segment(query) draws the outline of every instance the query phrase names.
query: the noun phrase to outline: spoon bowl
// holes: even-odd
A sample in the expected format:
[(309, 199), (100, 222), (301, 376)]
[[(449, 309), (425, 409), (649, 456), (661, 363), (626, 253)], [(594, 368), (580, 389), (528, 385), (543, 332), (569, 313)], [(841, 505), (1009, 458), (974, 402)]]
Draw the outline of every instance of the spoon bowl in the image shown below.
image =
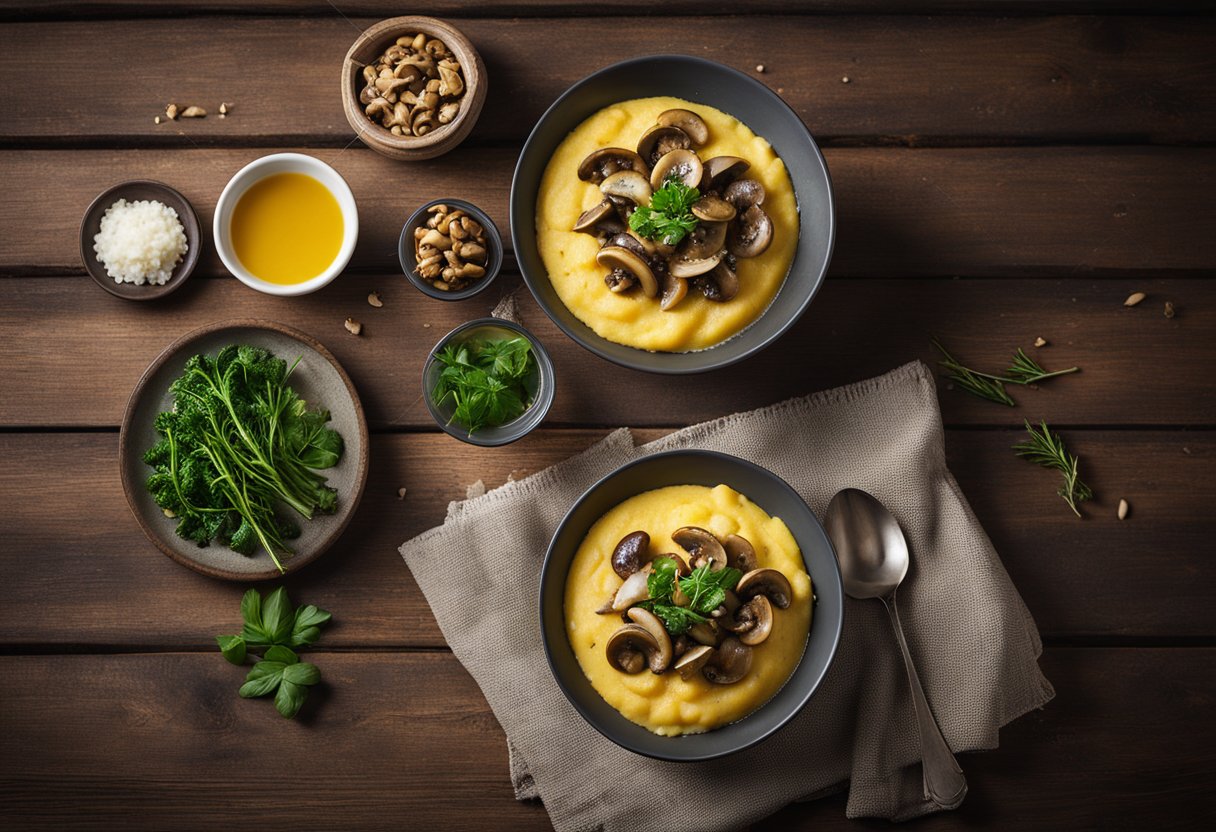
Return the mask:
[(892, 594), (906, 576), (910, 561), (910, 552), (899, 524), (882, 503), (865, 491), (850, 488), (839, 491), (832, 500), (825, 518), (826, 529), (836, 549), (846, 593), (851, 597), (860, 599), (879, 598)]

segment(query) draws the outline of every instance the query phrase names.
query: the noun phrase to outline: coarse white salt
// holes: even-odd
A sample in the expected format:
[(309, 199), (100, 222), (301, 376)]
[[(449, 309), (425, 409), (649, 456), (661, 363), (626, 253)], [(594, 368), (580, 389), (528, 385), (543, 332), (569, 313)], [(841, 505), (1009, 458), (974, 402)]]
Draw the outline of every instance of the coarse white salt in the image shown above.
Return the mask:
[(109, 276), (119, 283), (162, 285), (170, 279), (173, 270), (187, 252), (188, 246), (183, 226), (175, 210), (161, 202), (150, 200), (127, 201), (119, 199), (107, 209), (100, 222), (100, 231), (94, 238), (94, 250)]

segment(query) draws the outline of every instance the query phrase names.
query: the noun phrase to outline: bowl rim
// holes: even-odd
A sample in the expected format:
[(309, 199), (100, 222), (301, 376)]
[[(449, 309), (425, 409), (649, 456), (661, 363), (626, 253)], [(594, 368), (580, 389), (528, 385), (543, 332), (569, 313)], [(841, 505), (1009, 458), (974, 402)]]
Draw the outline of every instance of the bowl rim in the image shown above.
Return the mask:
[[(556, 372), (548, 352), (538, 338), (521, 324), (505, 319), (489, 316), (470, 320), (457, 326), (439, 339), (431, 349), (422, 365), (421, 378), (422, 397), (431, 416), (438, 427), (450, 436), (468, 444), (480, 447), (501, 447), (522, 439), (542, 424), (556, 398)], [(439, 350), (457, 335), (481, 327), (498, 327), (516, 332), (528, 340), (537, 357), (538, 369), (543, 381), (547, 376), (550, 380), (547, 385), (543, 385), (537, 399), (519, 417), (499, 427), (503, 429), (529, 418), (533, 423), (522, 431), (516, 430), (496, 438), (487, 438), (470, 434), (461, 428), (449, 424), (442, 419), (431, 399), (431, 392), (427, 387), (427, 374)]]
[[(159, 299), (177, 290), (191, 276), (198, 264), (205, 241), (202, 225), (193, 206), (179, 191), (160, 181), (148, 179), (133, 179), (117, 183), (98, 194), (89, 204), (82, 216), (79, 230), (81, 259), (86, 272), (106, 292), (124, 300), (143, 301)], [(179, 212), (178, 218), (189, 243), (191, 231), (197, 239), (174, 269), (169, 280), (162, 284), (138, 286), (134, 284), (119, 284), (110, 278), (92, 250), (92, 240), (86, 238), (90, 218), (105, 201), (125, 198), (120, 192), (133, 187), (140, 187), (162, 192), (175, 204), (169, 206), (177, 210), (179, 205), (185, 209), (185, 217)], [(121, 286), (144, 290), (138, 293), (127, 293)]]
[[(497, 226), (486, 212), (471, 202), (457, 198), (439, 198), (430, 200), (414, 211), (404, 223), (398, 242), (398, 260), (406, 278), (420, 291), (429, 297), (444, 301), (458, 301), (473, 297), (486, 289), (500, 273), (505, 258), (502, 236)], [(428, 209), (439, 204), (454, 205), (473, 215), (487, 231), (490, 248), (487, 253), (487, 273), (468, 288), (454, 292), (446, 292), (436, 289), (415, 274), (414, 269), (416, 262), (411, 245), (407, 246), (409, 235), (419, 226)]]
[[(358, 207), (349, 184), (335, 168), (315, 156), (292, 151), (271, 153), (251, 160), (230, 177), (218, 197), (212, 221), (212, 231), (215, 249), (225, 269), (242, 283), (264, 294), (283, 297), (293, 297), (315, 292), (332, 282), (348, 265), (358, 242), (359, 228)], [(274, 172), (295, 172), (309, 174), (331, 193), (338, 203), (344, 222), (343, 238), (340, 248), (328, 268), (317, 276), (296, 284), (275, 284), (257, 277), (245, 268), (232, 248), (228, 228), (233, 210), (251, 186), (273, 173), (258, 171), (276, 162), (285, 162), (295, 166), (288, 170)], [(337, 190), (321, 178), (316, 173), (334, 178)]]
[[(520, 273), (538, 305), (563, 333), (585, 349), (610, 362), (630, 369), (666, 375), (692, 375), (724, 368), (751, 358), (783, 337), (801, 318), (822, 287), (834, 252), (837, 225), (835, 195), (829, 168), (818, 144), (798, 113), (773, 90), (742, 71), (709, 59), (676, 53), (659, 53), (627, 59), (608, 65), (575, 82), (550, 105), (537, 121), (524, 143), (514, 169), (509, 197), (512, 245)], [(530, 274), (522, 256), (521, 231), (516, 219), (517, 192), (522, 188), (521, 178), (523, 163), (542, 126), (563, 103), (603, 75), (650, 62), (668, 60), (693, 63), (732, 75), (749, 85), (761, 96), (785, 109), (800, 127), (824, 176), (827, 187), (827, 244), (822, 266), (812, 287), (787, 321), (768, 337), (732, 357), (715, 360), (711, 357), (702, 364), (685, 367), (653, 366), (632, 358), (632, 353), (642, 356), (686, 355), (690, 353), (653, 352), (636, 348), (624, 355), (614, 354), (600, 345), (600, 341), (613, 344), (580, 321), (587, 334), (577, 331), (563, 320), (533, 283), (540, 279)], [(715, 349), (743, 335), (771, 309), (772, 303), (747, 327), (724, 341), (692, 354), (711, 356)], [(790, 178), (797, 199), (798, 187)], [(783, 283), (773, 303), (787, 284)]]
[[(402, 153), (423, 153), (451, 142), (450, 150), (465, 139), (479, 117), (486, 95), (486, 72), (480, 54), (470, 40), (459, 28), (444, 20), (425, 15), (404, 15), (381, 20), (363, 29), (346, 52), (342, 65), (341, 87), (343, 99), (343, 110), (348, 122), (360, 140), (375, 150), (377, 145)], [(411, 28), (444, 42), (460, 61), (466, 87), (457, 117), (423, 136), (397, 136), (381, 126), (370, 121), (358, 106), (359, 85), (354, 80), (353, 69), (366, 65), (355, 61), (354, 53), (365, 45), (390, 38), (395, 39)]]
[[(551, 675), (568, 702), (590, 726), (611, 742), (637, 755), (672, 762), (701, 762), (732, 755), (753, 747), (781, 730), (801, 712), (819, 689), (834, 663), (842, 637), (844, 617), (843, 582), (834, 550), (819, 519), (793, 487), (782, 477), (761, 465), (731, 454), (700, 448), (683, 448), (648, 454), (620, 465), (588, 487), (563, 515), (553, 532), (543, 560), (538, 595), (537, 612), (542, 645)], [(610, 726), (602, 725), (577, 698), (558, 669), (550, 636), (545, 626), (545, 592), (551, 582), (559, 580), (553, 573), (556, 546), (560, 535), (575, 514), (598, 490), (620, 474), (640, 465), (675, 456), (702, 457), (745, 468), (771, 480), (774, 486), (802, 505), (822, 533), (832, 557), (834, 579), (829, 583), (813, 578), (816, 596), (829, 587), (839, 599), (841, 612), (830, 635), (830, 645), (825, 662), (786, 714), (770, 727), (743, 743), (728, 749), (698, 754), (668, 754), (635, 745), (630, 739), (613, 736)], [(788, 678), (772, 697), (732, 725), (739, 724), (770, 705), (772, 701), (790, 682)], [(807, 646), (791, 673), (791, 679), (805, 660)], [(805, 546), (798, 540), (804, 565), (809, 570)], [(564, 630), (557, 637), (569, 639)], [(677, 742), (681, 737), (666, 737)], [(566, 575), (560, 577), (563, 588)], [(812, 630), (817, 625), (812, 616)]]

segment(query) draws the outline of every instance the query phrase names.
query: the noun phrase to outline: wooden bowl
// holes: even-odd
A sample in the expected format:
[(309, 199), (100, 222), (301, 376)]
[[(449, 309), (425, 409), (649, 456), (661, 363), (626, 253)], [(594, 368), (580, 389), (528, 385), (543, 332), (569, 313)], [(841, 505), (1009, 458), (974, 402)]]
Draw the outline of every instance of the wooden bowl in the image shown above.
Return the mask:
[[(467, 38), (454, 27), (438, 19), (422, 16), (402, 16), (381, 21), (363, 32), (348, 51), (342, 66), (341, 89), (344, 113), (350, 125), (368, 147), (390, 158), (410, 161), (434, 158), (450, 151), (463, 141), (474, 127), (485, 100), (487, 88), (486, 70), (479, 55)], [(375, 61), (398, 37), (419, 33), (441, 40), (456, 57), (460, 63), (466, 89), (456, 119), (422, 136), (397, 136), (367, 117), (359, 100), (359, 94), (363, 87), (362, 68)]]
[[(202, 244), (202, 235), (197, 215), (188, 201), (177, 191), (161, 183), (148, 180), (133, 180), (113, 186), (96, 197), (85, 212), (80, 229), (80, 251), (82, 262), (87, 272), (101, 288), (118, 297), (130, 300), (149, 300), (165, 296), (180, 287), (193, 271), (198, 261)], [(131, 202), (141, 200), (155, 200), (175, 210), (182, 225), (187, 241), (187, 252), (174, 268), (168, 281), (160, 285), (120, 283), (110, 277), (93, 248), (95, 236), (99, 233), (101, 220), (106, 211), (120, 198)]]

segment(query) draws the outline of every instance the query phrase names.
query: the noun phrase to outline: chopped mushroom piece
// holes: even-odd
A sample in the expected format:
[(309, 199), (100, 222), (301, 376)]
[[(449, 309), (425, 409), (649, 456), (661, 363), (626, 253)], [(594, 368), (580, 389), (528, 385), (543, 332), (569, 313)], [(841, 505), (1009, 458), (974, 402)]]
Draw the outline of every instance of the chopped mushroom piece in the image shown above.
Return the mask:
[(745, 573), (755, 570), (758, 565), (756, 554), (753, 546), (747, 539), (739, 535), (730, 534), (722, 542), (727, 555), (728, 565)]
[(686, 109), (670, 109), (660, 114), (656, 120), (659, 125), (674, 127), (679, 129), (688, 136), (693, 147), (699, 147), (707, 143), (709, 136), (708, 126), (697, 114)]
[(656, 161), (650, 176), (650, 183), (655, 190), (661, 188), (667, 180), (674, 178), (680, 181), (689, 188), (696, 188), (702, 179), (703, 171), (703, 165), (695, 152), (687, 149), (675, 149), (665, 154)]
[(674, 663), (673, 667), (680, 675), (686, 681), (691, 679), (703, 668), (714, 652), (714, 648), (707, 645), (699, 645), (688, 650)]
[(598, 263), (611, 269), (621, 269), (630, 273), (637, 279), (646, 297), (654, 297), (658, 295), (658, 283), (653, 271), (649, 265), (641, 256), (626, 248), (614, 246), (607, 246), (599, 251), (596, 258)]
[(631, 674), (639, 673), (647, 667), (651, 658), (659, 653), (660, 647), (653, 635), (648, 630), (636, 624), (627, 624), (614, 632), (607, 642), (606, 651), (610, 665), (624, 673)]
[(629, 576), (618, 590), (611, 604), (611, 611), (621, 612), (633, 605), (649, 598), (648, 577), (651, 572), (650, 564), (646, 566)]
[(740, 579), (735, 591), (741, 599), (748, 600), (759, 595), (764, 595), (776, 606), (781, 609), (785, 609), (789, 607), (792, 597), (792, 588), (787, 578), (778, 570), (770, 568), (761, 568), (745, 573)]
[(723, 626), (738, 635), (742, 643), (751, 646), (757, 645), (766, 640), (771, 632), (773, 624), (773, 613), (772, 604), (765, 595), (757, 595), (741, 606), (736, 612), (732, 621)]
[(670, 665), (673, 658), (673, 646), (669, 635), (664, 625), (654, 613), (640, 607), (629, 608), (627, 615), (633, 622), (647, 631), (654, 638), (657, 650), (649, 655), (649, 666), (653, 673), (662, 674)]
[(650, 542), (650, 536), (644, 531), (639, 530), (631, 533), (622, 538), (615, 547), (612, 557), (612, 565), (614, 570), (622, 579), (626, 579), (640, 570), (644, 562), (648, 557), (648, 550)]
[(710, 660), (702, 669), (703, 676), (712, 683), (725, 685), (737, 683), (749, 672), (752, 661), (752, 648), (732, 636), (724, 640)]
[(713, 533), (703, 528), (694, 526), (687, 526), (676, 530), (671, 536), (673, 541), (687, 551), (692, 558), (693, 567), (699, 567), (707, 563), (711, 563), (711, 571), (719, 571), (727, 566), (727, 555), (721, 543)]
[(610, 175), (619, 171), (632, 169), (644, 175), (649, 173), (649, 169), (637, 153), (623, 148), (608, 147), (594, 151), (583, 160), (578, 169), (578, 175), (581, 180), (599, 184)]
[(687, 150), (693, 144), (689, 135), (677, 127), (659, 124), (646, 131), (639, 141), (637, 148), (638, 156), (644, 161), (655, 166), (663, 156), (677, 150)]

